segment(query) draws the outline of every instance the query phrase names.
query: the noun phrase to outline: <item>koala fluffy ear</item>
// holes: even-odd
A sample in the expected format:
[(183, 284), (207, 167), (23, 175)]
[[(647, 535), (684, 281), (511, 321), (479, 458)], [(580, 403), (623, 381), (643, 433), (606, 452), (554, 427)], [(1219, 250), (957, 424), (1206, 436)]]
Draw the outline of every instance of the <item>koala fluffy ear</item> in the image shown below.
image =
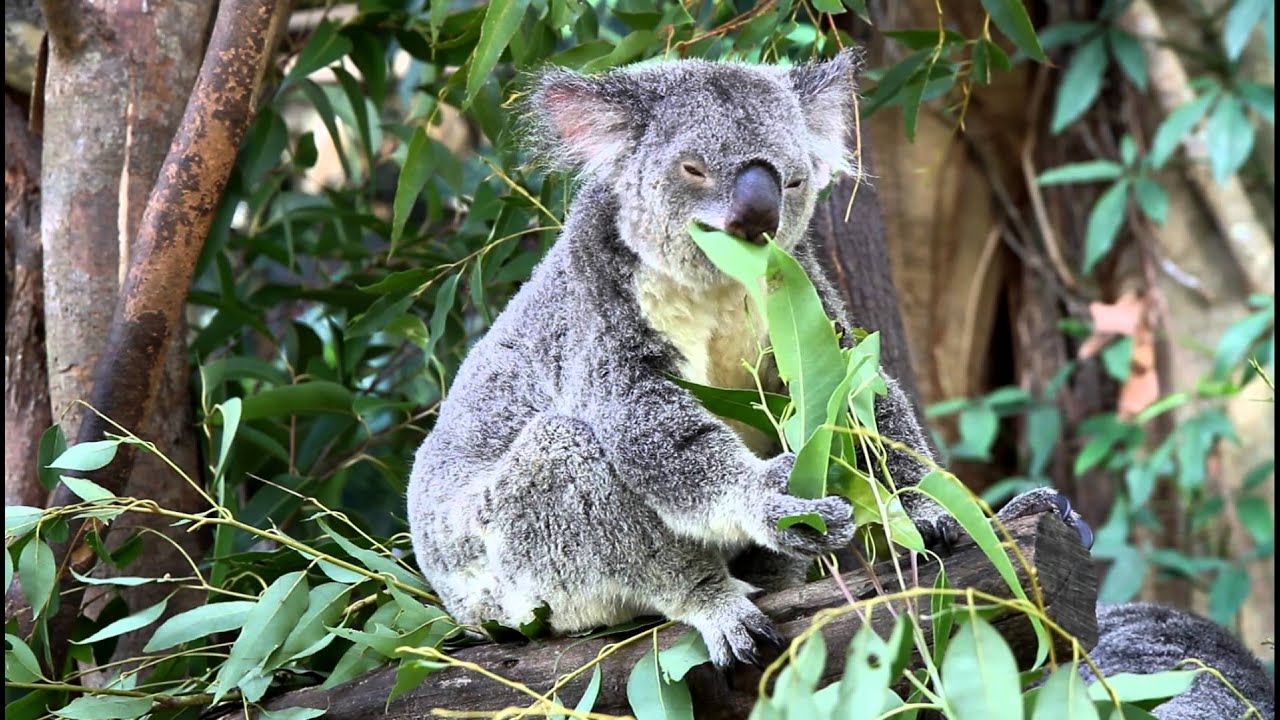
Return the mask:
[(855, 74), (861, 65), (860, 53), (847, 48), (829, 60), (794, 67), (787, 72), (793, 89), (798, 96), (812, 140), (812, 150), (819, 163), (816, 186), (823, 187), (837, 174), (859, 172), (852, 161), (846, 140), (854, 130), (853, 106), (856, 89)]
[(612, 167), (633, 141), (642, 104), (636, 89), (621, 72), (612, 72), (597, 76), (587, 76), (560, 68), (552, 68), (535, 75), (532, 91), (525, 102), (526, 139), (532, 150), (551, 166), (567, 170), (580, 169), (585, 176)]

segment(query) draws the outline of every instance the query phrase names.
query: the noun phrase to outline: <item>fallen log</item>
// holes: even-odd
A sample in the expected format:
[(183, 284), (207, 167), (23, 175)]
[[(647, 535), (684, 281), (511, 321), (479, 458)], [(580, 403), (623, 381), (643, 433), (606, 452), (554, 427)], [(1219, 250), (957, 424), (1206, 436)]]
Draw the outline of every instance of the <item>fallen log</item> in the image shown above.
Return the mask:
[[(535, 698), (466, 669), (453, 667), (431, 674), (420, 686), (386, 703), (395, 679), (395, 667), (386, 667), (329, 690), (314, 688), (292, 692), (266, 704), (272, 710), (294, 707), (326, 709), (324, 717), (333, 720), (417, 720), (433, 716), (435, 710), (486, 711), (528, 706)], [(1075, 530), (1051, 513), (1012, 520), (1007, 529), (1036, 577), (1047, 615), (1089, 649), (1097, 640), (1096, 610), (1097, 584), (1088, 552), (1081, 544)], [(586, 640), (570, 638), (520, 644), (490, 644), (457, 650), (451, 656), (543, 693), (551, 688), (557, 679), (595, 659), (603, 647), (623, 638), (614, 636)], [(707, 665), (693, 668), (687, 676), (698, 719), (721, 720), (745, 718), (755, 701), (760, 671), (749, 667), (738, 668), (729, 685)], [(833, 577), (759, 598), (758, 603), (786, 637), (793, 638), (809, 626), (816, 612), (847, 605), (845, 594)], [(973, 589), (1006, 599), (1014, 595), (982, 551), (966, 538), (944, 561), (949, 587)], [(628, 675), (639, 658), (654, 646), (651, 639), (623, 646), (601, 662), (603, 676), (594, 712), (622, 715), (631, 714), (625, 693)], [(844, 613), (823, 627), (824, 639), (831, 650), (821, 684), (837, 680), (844, 669), (844, 649), (863, 623), (857, 613)], [(997, 614), (991, 622), (1012, 647), (1022, 667), (1028, 667), (1036, 651), (1036, 639), (1026, 616), (1007, 610)], [(874, 566), (871, 573), (859, 570), (842, 574), (841, 582), (856, 599), (875, 596), (877, 583), (889, 593), (901, 588), (891, 561)], [(592, 673), (586, 671), (556, 692), (562, 703), (572, 708), (584, 691)], [(896, 618), (882, 604), (870, 616), (871, 627), (887, 638)], [(906, 586), (933, 587), (939, 563), (920, 564), (915, 581), (906, 576)], [(678, 624), (658, 633), (658, 646), (666, 648), (690, 630)], [(1009, 551), (1023, 586), (1031, 596), (1031, 586), (1018, 558)], [(1055, 642), (1058, 651), (1070, 653), (1068, 641)], [(896, 612), (908, 610), (904, 602), (893, 601)]]

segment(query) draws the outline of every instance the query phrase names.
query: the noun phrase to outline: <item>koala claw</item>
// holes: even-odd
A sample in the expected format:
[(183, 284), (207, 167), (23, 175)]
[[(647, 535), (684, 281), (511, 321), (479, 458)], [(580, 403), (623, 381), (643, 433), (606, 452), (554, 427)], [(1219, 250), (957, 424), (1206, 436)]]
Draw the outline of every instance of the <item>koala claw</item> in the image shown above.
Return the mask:
[(735, 662), (749, 664), (762, 669), (765, 663), (762, 648), (776, 652), (785, 646), (785, 641), (779, 634), (770, 619), (751, 603), (743, 599), (745, 606), (734, 616), (712, 623), (711, 627), (701, 629), (712, 662), (722, 673), (728, 670)]
[(1073, 525), (1086, 549), (1090, 549), (1095, 538), (1092, 529), (1073, 508), (1068, 498), (1064, 495), (1051, 488), (1039, 488), (1017, 495), (1000, 511), (999, 516), (1002, 520), (1009, 520), (1053, 509), (1066, 522)]
[[(779, 494), (767, 500), (764, 518), (768, 533), (772, 536), (776, 550), (789, 554), (805, 557), (811, 557), (845, 547), (852, 541), (855, 527), (852, 517), (852, 505), (844, 498), (833, 496), (817, 499), (806, 499), (783, 494)], [(807, 513), (817, 514), (826, 525), (827, 533), (822, 533), (807, 525), (798, 523), (779, 530), (776, 524), (784, 517)]]

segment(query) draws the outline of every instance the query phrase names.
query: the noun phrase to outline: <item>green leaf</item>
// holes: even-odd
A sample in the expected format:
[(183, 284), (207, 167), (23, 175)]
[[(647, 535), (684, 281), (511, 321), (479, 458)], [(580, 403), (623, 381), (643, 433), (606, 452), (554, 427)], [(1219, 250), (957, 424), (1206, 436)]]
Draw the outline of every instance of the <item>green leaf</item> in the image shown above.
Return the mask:
[(997, 28), (1011, 40), (1019, 50), (1034, 60), (1041, 62), (1047, 61), (1032, 23), (1021, 0), (982, 0), (982, 5)]
[(1269, 505), (1263, 498), (1251, 495), (1240, 497), (1236, 504), (1237, 514), (1241, 523), (1250, 534), (1257, 545), (1262, 546), (1274, 542), (1274, 520)]
[(25, 506), (14, 505), (5, 507), (5, 520), (6, 538), (23, 534), (32, 531), (44, 513), (44, 509)]
[(1156, 223), (1162, 225), (1166, 221), (1169, 204), (1169, 199), (1167, 193), (1161, 185), (1151, 179), (1143, 177), (1137, 179), (1134, 185), (1135, 197), (1140, 208), (1147, 217)]
[(86, 638), (78, 641), (72, 640), (72, 644), (91, 644), (106, 639), (119, 636), (147, 626), (156, 621), (163, 613), (167, 605), (168, 597), (147, 608), (113, 622)]
[(221, 415), (223, 419), (220, 438), (218, 458), (214, 473), (215, 480), (222, 477), (226, 467), (226, 463), (230, 453), (231, 447), (237, 432), (242, 414), (242, 398), (234, 397), (224, 401), (215, 408)]
[(1154, 168), (1158, 169), (1164, 166), (1168, 159), (1203, 117), (1219, 92), (1215, 90), (1206, 93), (1174, 109), (1159, 125), (1153, 138), (1148, 158)]
[(824, 13), (835, 14), (846, 12), (840, 0), (811, 0), (814, 9)]
[(1090, 34), (1097, 32), (1103, 27), (1101, 23), (1091, 22), (1068, 21), (1052, 25), (1041, 30), (1039, 34), (1039, 40), (1043, 49), (1047, 51), (1068, 44), (1078, 43)]
[(1061, 132), (1065, 127), (1078, 118), (1091, 106), (1099, 94), (1107, 62), (1106, 42), (1104, 36), (1098, 36), (1087, 42), (1076, 50), (1059, 85), (1051, 127), (1054, 134)]
[(575, 710), (580, 713), (588, 713), (593, 709), (600, 690), (602, 679), (602, 672), (599, 664), (597, 664), (594, 669), (592, 677), (588, 685), (576, 706)]
[(1214, 353), (1214, 374), (1218, 377), (1224, 377), (1243, 364), (1254, 346), (1274, 325), (1274, 308), (1269, 308), (1262, 311), (1251, 314), (1234, 323), (1228, 327), (1219, 341)]
[(6, 545), (4, 552), (5, 559), (4, 574), (4, 586), (6, 595), (11, 587), (14, 573), (14, 566), (12, 557)]
[(890, 68), (881, 75), (876, 86), (865, 98), (862, 110), (865, 115), (870, 115), (883, 105), (898, 97), (900, 91), (932, 54), (930, 50), (922, 50), (909, 55)]
[(839, 710), (838, 720), (873, 720), (879, 717), (888, 697), (890, 684), (893, 679), (892, 664), (889, 660), (894, 655), (892, 646), (884, 641), (873, 629), (865, 625), (855, 634), (849, 645), (836, 706)]
[(457, 286), (461, 277), (461, 273), (450, 276), (443, 281), (436, 293), (429, 325), (429, 336), (424, 352), (425, 356), (432, 357), (436, 347), (444, 333), (447, 319), (454, 305)]
[(1239, 99), (1233, 95), (1224, 95), (1210, 114), (1206, 128), (1206, 142), (1210, 163), (1214, 177), (1220, 184), (1224, 181), (1245, 163), (1254, 144), (1255, 128), (1245, 113)]
[(69, 448), (50, 463), (48, 467), (66, 470), (91, 471), (107, 466), (113, 459), (121, 441), (112, 439), (91, 442), (79, 443)]
[(1063, 664), (1051, 674), (1037, 694), (1031, 720), (1097, 720), (1099, 716), (1087, 689), (1074, 664), (1070, 665)]
[(475, 98), (486, 81), (491, 75), (500, 57), (518, 30), (522, 19), (529, 4), (529, 0), (492, 0), (487, 7), (481, 27), (480, 36), (471, 59), (467, 74), (465, 104), (469, 105)]
[(706, 409), (718, 416), (743, 423), (771, 437), (776, 436), (776, 429), (770, 419), (770, 415), (776, 420), (781, 417), (789, 402), (787, 396), (765, 392), (763, 397), (765, 408), (760, 407), (762, 398), (761, 393), (753, 390), (721, 388), (701, 385), (676, 377), (669, 377), (671, 381), (692, 393)]
[(817, 293), (802, 266), (771, 240), (767, 279), (769, 289), (765, 302), (770, 337), (779, 374), (786, 384), (797, 412), (784, 427), (790, 447), (801, 448), (818, 427), (826, 422), (830, 398), (847, 374), (834, 329)]
[(388, 697), (388, 702), (418, 686), (432, 673), (450, 666), (446, 663), (410, 657), (402, 659), (396, 670), (396, 681)]
[(771, 253), (768, 247), (745, 242), (723, 231), (702, 229), (696, 222), (688, 225), (688, 231), (691, 237), (706, 256), (718, 269), (744, 286), (760, 312), (765, 308), (765, 288), (763, 280), (767, 272)]
[(77, 698), (62, 708), (53, 711), (54, 715), (71, 720), (132, 720), (149, 712), (153, 702), (148, 698), (95, 695), (86, 695)]
[(583, 65), (582, 69), (583, 73), (594, 73), (609, 68), (628, 63), (638, 58), (658, 38), (658, 34), (655, 30), (644, 29), (634, 31), (621, 39), (608, 54), (591, 60)]
[(1087, 223), (1086, 229), (1083, 270), (1087, 274), (1091, 272), (1095, 266), (1112, 248), (1120, 228), (1124, 223), (1128, 197), (1129, 181), (1121, 180), (1110, 187), (1098, 200), (1091, 211)]
[(1113, 28), (1107, 33), (1113, 55), (1125, 74), (1139, 90), (1146, 90), (1148, 79), (1146, 54), (1137, 38), (1125, 31)]
[(1089, 697), (1096, 701), (1111, 701), (1111, 696), (1107, 690), (1107, 686), (1116, 694), (1121, 702), (1134, 703), (1155, 700), (1165, 700), (1179, 695), (1189, 689), (1198, 672), (1171, 670), (1147, 674), (1119, 673), (1107, 677), (1091, 684), (1088, 689)]
[(1037, 179), (1038, 183), (1043, 186), (1056, 184), (1093, 182), (1121, 177), (1124, 172), (1124, 167), (1118, 163), (1107, 160), (1097, 160), (1070, 164), (1049, 170), (1041, 174)]
[(50, 464), (67, 450), (67, 443), (60, 425), (54, 424), (45, 430), (40, 437), (37, 460), (39, 477), (42, 486), (47, 490), (52, 491), (58, 483), (60, 474)]
[(362, 337), (366, 337), (380, 331), (387, 330), (392, 321), (406, 312), (416, 299), (413, 294), (405, 292), (386, 294), (375, 300), (365, 312), (353, 318), (346, 328), (344, 335), (347, 340)]
[[(227, 659), (219, 670), (216, 683), (211, 690), (215, 696), (215, 703), (233, 688), (242, 687), (244, 681), (253, 679), (257, 671), (276, 648), (282, 644), (307, 608), (308, 588), (305, 572), (291, 572), (278, 577), (263, 593), (248, 612), (242, 629), (233, 646)], [(256, 701), (259, 697), (247, 697), (251, 701)], [(261, 668), (267, 672), (275, 668)]]
[(26, 543), (20, 554), (18, 564), (18, 573), (21, 583), (22, 590), (32, 609), (33, 616), (39, 617), (48, 604), (56, 584), (56, 565), (54, 556), (48, 545), (37, 537)]
[(295, 659), (302, 653), (315, 647), (328, 633), (327, 627), (333, 625), (338, 619), (346, 605), (346, 599), (351, 589), (350, 585), (334, 582), (317, 586), (309, 591), (306, 611), (291, 630), (279, 649), (273, 654), (272, 659), (284, 662)]
[(67, 476), (60, 476), (60, 482), (66, 486), (73, 494), (87, 502), (91, 502), (115, 499), (115, 495), (91, 480)]
[(963, 44), (965, 39), (961, 34), (953, 30), (943, 30), (935, 29), (913, 29), (885, 31), (881, 34), (899, 41), (912, 50), (918, 50), (935, 47), (939, 45), (958, 44)]
[(650, 650), (636, 664), (629, 675), (626, 689), (628, 702), (637, 720), (693, 720), (692, 701), (688, 688), (684, 682), (667, 682), (663, 677), (656, 651)]
[(1244, 603), (1250, 592), (1250, 578), (1245, 569), (1238, 565), (1229, 565), (1220, 571), (1210, 589), (1208, 600), (1210, 617), (1220, 624), (1229, 625)]
[(329, 414), (348, 415), (352, 413), (353, 394), (346, 387), (330, 381), (317, 380), (267, 389), (243, 399), (241, 421), (250, 421), (264, 418)]
[(958, 458), (985, 460), (990, 458), (990, 451), (995, 441), (999, 427), (999, 417), (986, 403), (979, 403), (966, 408), (961, 412), (958, 423), (960, 442), (951, 452)]
[(670, 682), (682, 680), (691, 667), (710, 662), (710, 656), (700, 633), (696, 631), (689, 631), (682, 636), (673, 644), (659, 653), (658, 662), (664, 674), (665, 679)]
[(325, 19), (319, 23), (282, 82), (277, 92), (282, 93), (295, 81), (337, 61), (351, 52), (352, 48), (350, 41), (340, 34), (335, 23)]
[(257, 604), (252, 601), (227, 601), (200, 606), (176, 615), (168, 619), (158, 627), (144, 648), (145, 653), (157, 652), (193, 640), (217, 633), (238, 629), (243, 627), (250, 611)]
[(976, 616), (968, 616), (961, 624), (955, 636), (951, 640), (941, 668), (944, 703), (952, 711), (948, 714), (958, 720), (985, 720), (997, 717), (1008, 720), (1021, 720), (1024, 716), (1017, 664), (1005, 641), (987, 622)]
[(1243, 51), (1254, 29), (1259, 26), (1269, 6), (1273, 6), (1274, 0), (1234, 0), (1227, 14), (1223, 28), (1223, 46), (1229, 60), (1237, 60)]
[(1126, 602), (1135, 597), (1141, 588), (1147, 570), (1143, 555), (1135, 548), (1125, 544), (1114, 555), (1112, 564), (1099, 587), (1098, 602)]
[(433, 167), (431, 161), (431, 141), (424, 127), (418, 126), (413, 131), (398, 181), (393, 202), (393, 215), (390, 253), (394, 251), (402, 238), (405, 225), (414, 204), (422, 190), (430, 178)]
[(1274, 123), (1274, 110), (1275, 106), (1274, 87), (1252, 82), (1245, 81), (1237, 83), (1236, 89), (1240, 98), (1251, 108), (1269, 123)]
[(22, 682), (35, 682), (42, 679), (42, 672), (35, 654), (25, 642), (16, 635), (6, 634), (6, 660), (5, 664), (6, 672), (5, 676), (7, 680)]
[(1134, 343), (1132, 336), (1123, 336), (1105, 345), (1100, 354), (1103, 365), (1108, 375), (1120, 382), (1127, 380), (1130, 374)]
[(421, 579), (398, 563), (392, 558), (358, 546), (342, 535), (333, 531), (323, 519), (315, 519), (317, 523), (329, 538), (335, 542), (360, 565), (376, 573), (392, 576), (397, 580), (414, 587), (425, 589)]

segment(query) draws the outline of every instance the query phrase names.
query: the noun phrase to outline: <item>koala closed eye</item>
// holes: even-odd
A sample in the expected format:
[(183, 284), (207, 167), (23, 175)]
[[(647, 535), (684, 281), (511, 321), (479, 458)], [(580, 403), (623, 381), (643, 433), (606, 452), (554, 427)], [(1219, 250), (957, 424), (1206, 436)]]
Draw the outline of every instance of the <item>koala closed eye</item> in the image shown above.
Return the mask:
[(800, 178), (795, 178), (787, 182), (784, 187), (785, 189), (790, 190), (798, 189), (804, 186), (806, 180), (802, 177), (798, 177)]
[(703, 183), (708, 181), (706, 170), (701, 164), (694, 161), (685, 160), (681, 162), (680, 169), (682, 174), (685, 178), (699, 183)]

